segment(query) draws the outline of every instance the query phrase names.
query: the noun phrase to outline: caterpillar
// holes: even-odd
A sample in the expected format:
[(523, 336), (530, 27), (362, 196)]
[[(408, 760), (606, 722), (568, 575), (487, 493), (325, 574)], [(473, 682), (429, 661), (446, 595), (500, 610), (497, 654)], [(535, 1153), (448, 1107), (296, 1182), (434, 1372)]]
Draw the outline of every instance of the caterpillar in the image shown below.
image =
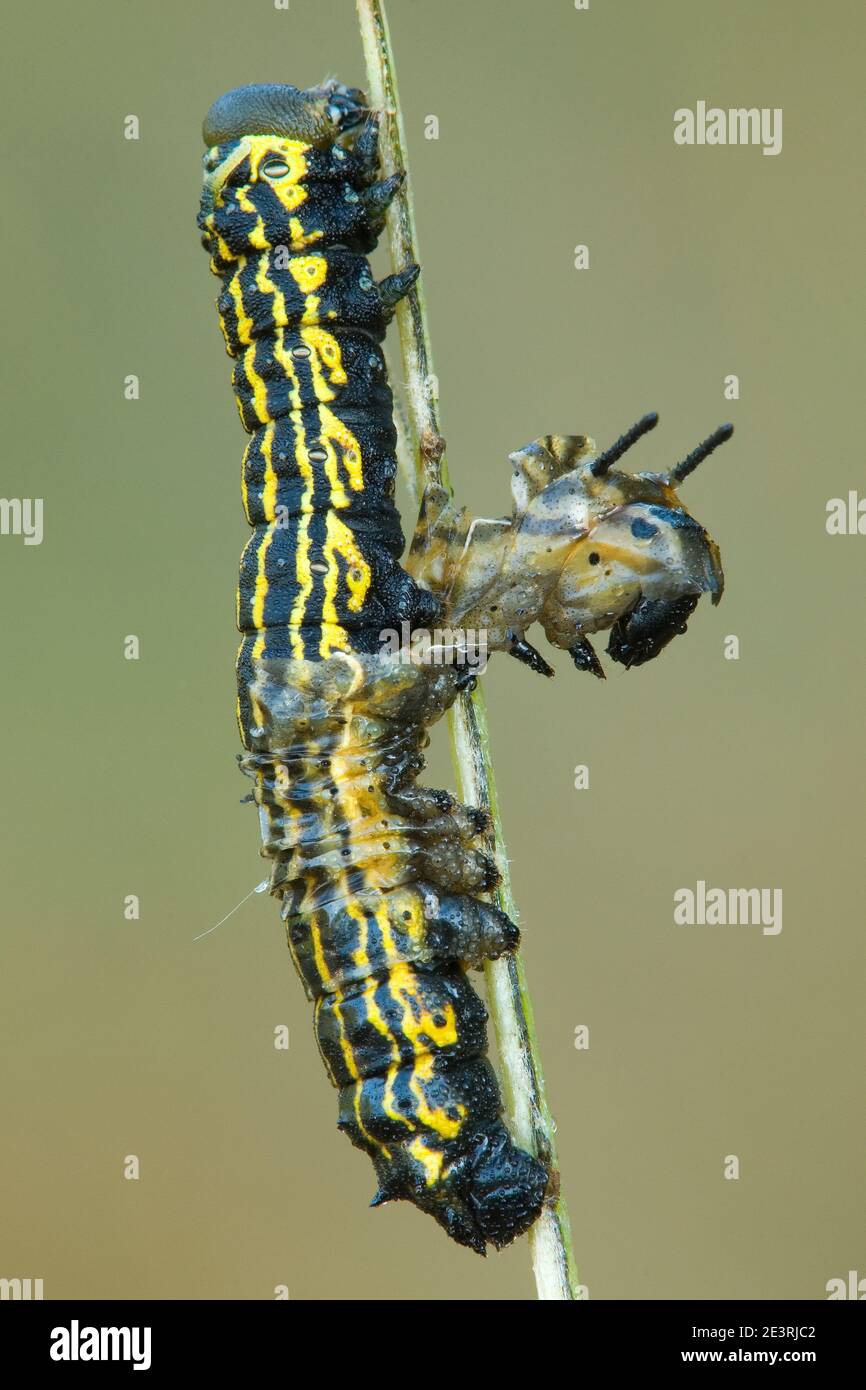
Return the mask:
[(588, 436), (545, 436), (512, 455), (512, 517), (495, 523), (469, 517), (440, 486), (427, 487), (408, 557), (394, 497), (396, 433), (382, 346), (389, 319), (420, 273), (413, 264), (375, 283), (368, 261), (403, 175), (379, 179), (378, 118), (360, 90), (331, 81), (305, 91), (283, 84), (244, 86), (217, 99), (204, 120), (204, 178), (198, 223), (221, 289), (217, 302), (241, 422), (250, 437), (243, 459), (242, 496), (251, 536), (241, 559), (238, 596), (237, 718), (266, 856), (294, 964), (314, 1008), (315, 1034), (325, 1067), (339, 1094), (339, 1127), (372, 1159), (378, 1184), (372, 1205), (403, 1198), (433, 1216), (454, 1240), (479, 1252), (508, 1244), (538, 1218), (549, 1186), (545, 1165), (515, 1145), (504, 1123), (498, 1083), (486, 1055), (486, 1011), (466, 972), (517, 947), (518, 928), (486, 899), (498, 877), (485, 845), (487, 814), (417, 783), (429, 728), (476, 677), (455, 646), (447, 661), (414, 660), (384, 644), (387, 631), (423, 631), (432, 623), (485, 633), (487, 651), (503, 650), (545, 675), (553, 670), (524, 634), (535, 621), (580, 670), (604, 674), (588, 635), (610, 628), (609, 655), (627, 668), (651, 660), (684, 627), (702, 591), (721, 598), (723, 578), (718, 548), (677, 499), (676, 487), (731, 431), (724, 426), (667, 474), (624, 475), (612, 466), (657, 420), (647, 415), (603, 454)]

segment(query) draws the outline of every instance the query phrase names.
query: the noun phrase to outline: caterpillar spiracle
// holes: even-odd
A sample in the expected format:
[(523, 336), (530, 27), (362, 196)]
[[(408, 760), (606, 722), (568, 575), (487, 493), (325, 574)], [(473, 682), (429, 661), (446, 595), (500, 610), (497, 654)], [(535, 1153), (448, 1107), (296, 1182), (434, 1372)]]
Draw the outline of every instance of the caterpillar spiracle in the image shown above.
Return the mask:
[(475, 677), (471, 665), (410, 659), (387, 647), (382, 634), (438, 626), (484, 632), (488, 651), (504, 650), (547, 675), (553, 671), (524, 635), (535, 620), (580, 669), (604, 674), (588, 634), (611, 628), (610, 657), (628, 667), (650, 660), (684, 627), (702, 591), (720, 599), (723, 580), (717, 547), (679, 502), (674, 487), (730, 432), (725, 426), (667, 474), (623, 475), (611, 466), (657, 419), (648, 415), (602, 455), (587, 436), (546, 436), (512, 455), (513, 517), (498, 524), (471, 520), (439, 487), (428, 487), (405, 569), (399, 561), (405, 544), (394, 499), (396, 433), (381, 343), (396, 304), (420, 273), (412, 264), (376, 283), (367, 264), (402, 176), (378, 179), (378, 119), (359, 90), (330, 82), (306, 92), (284, 84), (237, 88), (215, 102), (204, 121), (204, 181), (198, 226), (222, 287), (217, 302), (241, 421), (250, 438), (244, 455), (242, 493), (251, 536), (242, 556), (238, 592), (238, 723), (271, 873), (295, 966), (314, 1005), (316, 1037), (326, 1069), (339, 1094), (339, 1126), (373, 1161), (379, 1184), (373, 1203), (405, 1198), (433, 1216), (453, 1239), (478, 1251), (503, 1246), (532, 1225), (545, 1199), (549, 1174), (535, 1157), (515, 1146), (502, 1120), (500, 1090), (486, 1054), (486, 1013), (465, 972), (516, 947), (519, 932), (504, 914), (484, 900), (498, 876), (483, 846), (487, 815), (416, 783), (429, 728)]

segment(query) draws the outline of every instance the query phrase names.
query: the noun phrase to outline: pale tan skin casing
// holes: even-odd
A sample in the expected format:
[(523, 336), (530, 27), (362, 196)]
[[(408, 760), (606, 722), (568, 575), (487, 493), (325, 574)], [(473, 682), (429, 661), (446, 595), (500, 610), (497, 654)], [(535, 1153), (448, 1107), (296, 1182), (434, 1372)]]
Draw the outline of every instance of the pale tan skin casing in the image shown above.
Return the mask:
[(452, 627), (485, 632), (488, 651), (513, 649), (524, 642), (527, 629), (539, 620), (551, 645), (568, 651), (594, 633), (611, 627), (631, 611), (640, 599), (671, 601), (708, 591), (717, 604), (725, 584), (718, 548), (712, 538), (685, 510), (674, 489), (670, 475), (608, 471), (596, 477), (591, 468), (598, 455), (591, 437), (579, 436), (545, 436), (511, 455), (513, 511), (509, 520), (470, 519), (466, 510), (455, 506), (446, 490), (432, 485), (425, 493), (407, 567), (416, 581), (435, 592), (445, 605), (448, 622)]

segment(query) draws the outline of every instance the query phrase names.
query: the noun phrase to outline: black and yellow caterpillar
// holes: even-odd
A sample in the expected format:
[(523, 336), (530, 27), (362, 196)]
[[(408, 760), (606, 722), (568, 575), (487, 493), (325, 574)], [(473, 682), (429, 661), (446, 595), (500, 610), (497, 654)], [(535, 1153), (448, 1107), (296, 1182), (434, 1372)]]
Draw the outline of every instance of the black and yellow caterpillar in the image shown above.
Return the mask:
[(673, 487), (731, 431), (725, 426), (668, 475), (629, 475), (611, 471), (615, 460), (656, 421), (649, 415), (603, 455), (586, 436), (548, 436), (512, 455), (514, 511), (510, 523), (471, 522), (442, 489), (428, 488), (406, 570), (400, 566), (404, 537), (393, 500), (396, 438), (381, 342), (394, 307), (418, 277), (414, 264), (376, 284), (367, 261), (402, 178), (378, 179), (378, 120), (360, 91), (331, 82), (305, 92), (282, 84), (240, 88), (217, 100), (204, 121), (205, 169), (199, 225), (222, 289), (217, 301), (242, 423), (251, 437), (244, 456), (242, 491), (251, 537), (242, 557), (238, 597), (238, 720), (264, 839), (295, 965), (315, 1006), (315, 1035), (339, 1100), (339, 1126), (372, 1158), (380, 1184), (373, 1203), (404, 1197), (432, 1214), (454, 1239), (479, 1251), (506, 1244), (530, 1226), (541, 1210), (549, 1178), (542, 1163), (514, 1145), (502, 1121), (499, 1088), (486, 1056), (486, 1012), (464, 973), (518, 944), (514, 923), (484, 900), (497, 874), (482, 845), (488, 817), (416, 782), (427, 731), (475, 675), (459, 661), (410, 660), (386, 645), (384, 634), (439, 625), (483, 634), (487, 651), (501, 649), (552, 675), (524, 633), (538, 619), (553, 644), (570, 652), (578, 668), (603, 673), (586, 634), (611, 627), (610, 655), (628, 667), (651, 659), (684, 625), (701, 591), (722, 594), (718, 549), (680, 504)]

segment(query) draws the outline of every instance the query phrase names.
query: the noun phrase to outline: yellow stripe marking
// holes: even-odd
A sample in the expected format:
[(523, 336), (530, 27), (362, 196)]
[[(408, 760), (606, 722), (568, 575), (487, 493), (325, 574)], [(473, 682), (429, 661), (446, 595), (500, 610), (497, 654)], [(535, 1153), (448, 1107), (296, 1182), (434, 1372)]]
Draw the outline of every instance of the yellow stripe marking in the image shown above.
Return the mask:
[(417, 1136), (407, 1146), (412, 1156), (425, 1170), (425, 1182), (428, 1187), (433, 1187), (440, 1181), (444, 1162), (444, 1156), (441, 1150), (431, 1149), (421, 1136)]

